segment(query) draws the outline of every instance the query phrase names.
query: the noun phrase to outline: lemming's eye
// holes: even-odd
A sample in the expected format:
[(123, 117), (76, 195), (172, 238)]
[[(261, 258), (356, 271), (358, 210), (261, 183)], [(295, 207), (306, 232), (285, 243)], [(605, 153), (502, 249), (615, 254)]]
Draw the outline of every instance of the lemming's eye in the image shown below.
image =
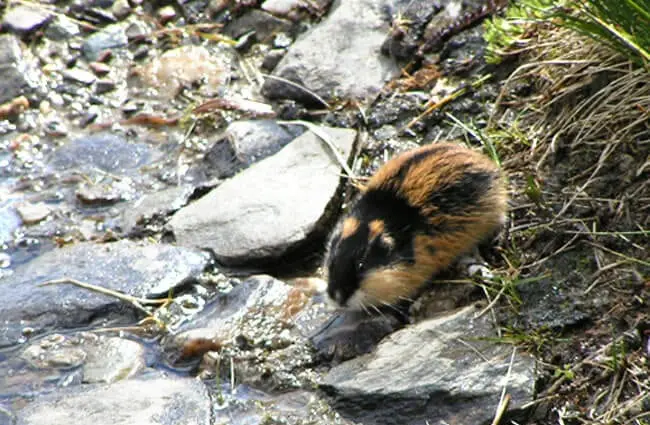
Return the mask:
[(363, 263), (365, 262), (359, 261), (357, 264), (357, 270), (361, 271), (362, 270), (363, 270), (365, 264)]

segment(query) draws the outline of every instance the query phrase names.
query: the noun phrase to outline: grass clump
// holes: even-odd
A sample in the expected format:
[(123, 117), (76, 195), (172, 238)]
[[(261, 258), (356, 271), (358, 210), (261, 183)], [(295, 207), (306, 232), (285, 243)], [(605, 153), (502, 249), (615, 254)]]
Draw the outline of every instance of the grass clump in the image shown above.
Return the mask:
[(563, 25), (574, 29), (614, 49), (639, 65), (647, 67), (650, 60), (650, 0), (590, 0), (578, 2), (576, 14), (561, 13)]

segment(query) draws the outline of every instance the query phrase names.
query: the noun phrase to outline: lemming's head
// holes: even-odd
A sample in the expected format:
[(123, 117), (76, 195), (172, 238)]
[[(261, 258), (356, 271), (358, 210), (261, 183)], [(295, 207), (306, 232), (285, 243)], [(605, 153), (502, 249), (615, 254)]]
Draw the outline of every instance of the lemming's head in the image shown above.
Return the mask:
[(334, 231), (329, 241), (328, 254), (325, 265), (328, 279), (327, 294), (331, 303), (340, 308), (359, 309), (378, 304), (377, 300), (364, 289), (364, 284), (372, 274), (379, 270), (390, 266), (397, 258), (394, 238), (387, 232), (384, 221), (378, 219), (366, 221), (351, 216), (344, 219)]

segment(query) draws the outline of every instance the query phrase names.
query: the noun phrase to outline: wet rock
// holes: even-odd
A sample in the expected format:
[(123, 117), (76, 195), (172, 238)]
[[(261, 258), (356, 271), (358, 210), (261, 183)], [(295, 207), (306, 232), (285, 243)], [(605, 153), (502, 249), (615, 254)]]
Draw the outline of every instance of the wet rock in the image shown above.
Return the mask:
[(7, 10), (2, 21), (2, 25), (15, 32), (22, 33), (30, 32), (39, 28), (45, 24), (50, 19), (51, 15), (44, 8), (38, 8), (22, 5), (18, 5)]
[(249, 32), (254, 31), (256, 39), (260, 42), (268, 42), (274, 34), (279, 32), (290, 31), (292, 27), (292, 22), (279, 18), (260, 10), (255, 9), (248, 12), (225, 27), (224, 33), (229, 36), (236, 39)]
[(24, 54), (20, 44), (14, 35), (0, 35), (0, 104), (6, 103), (20, 95), (28, 95), (33, 92), (43, 84), (40, 80), (41, 75), (37, 68), (34, 60), (30, 57), (28, 53)]
[(91, 422), (95, 425), (122, 425), (131, 424), (154, 425), (172, 424), (179, 425), (210, 425), (210, 399), (204, 384), (197, 380), (189, 378), (176, 378), (156, 376), (151, 378), (132, 379), (109, 384), (82, 385), (60, 390), (50, 394), (40, 396), (17, 412), (17, 425), (66, 425), (72, 423), (84, 423)]
[(120, 135), (109, 133), (96, 133), (78, 138), (62, 146), (55, 151), (50, 161), (50, 165), (60, 170), (77, 169), (90, 171), (96, 169), (109, 173), (124, 174), (137, 169), (148, 162), (152, 153), (148, 145), (140, 143), (130, 143)]
[(274, 49), (267, 53), (261, 65), (262, 69), (266, 71), (271, 71), (275, 68), (286, 52), (284, 49)]
[(226, 71), (228, 59), (225, 52), (220, 52), (220, 55), (213, 54), (203, 46), (183, 46), (168, 51), (153, 60), (147, 65), (137, 71), (145, 85), (158, 89), (159, 96), (166, 99), (170, 99), (176, 96), (182, 87), (191, 85), (200, 81), (202, 82), (200, 92), (207, 97), (215, 96), (219, 88), (227, 81), (228, 75)]
[(93, 83), (96, 79), (95, 75), (88, 71), (82, 69), (76, 68), (71, 68), (73, 69), (68, 69), (63, 72), (62, 75), (64, 79), (70, 81), (83, 84), (84, 85), (89, 85)]
[(213, 145), (205, 156), (205, 161), (211, 176), (222, 178), (230, 177), (240, 170), (266, 157), (273, 155), (302, 132), (297, 128), (291, 131), (271, 120), (252, 120), (250, 121), (237, 121), (230, 124), (225, 131), (225, 137)]
[(84, 204), (89, 205), (108, 205), (117, 203), (128, 198), (127, 196), (122, 188), (121, 188), (109, 183), (109, 184), (82, 185), (75, 191), (76, 198)]
[(20, 216), (23, 223), (28, 225), (37, 223), (45, 219), (51, 212), (51, 208), (47, 205), (43, 203), (37, 203), (33, 204), (29, 203), (24, 203), (17, 206), (16, 210)]
[(504, 385), (510, 397), (510, 414), (523, 413), (517, 409), (532, 400), (534, 387), (534, 358), (524, 354), (516, 354), (511, 366), (512, 347), (486, 341), (487, 337), (493, 337), (493, 329), (487, 315), (474, 319), (476, 310), (471, 306), (444, 317), (427, 320), (400, 330), (383, 340), (374, 352), (343, 363), (333, 368), (324, 379), (321, 388), (333, 398), (334, 406), (343, 416), (365, 424), (421, 424), (427, 421), (433, 423), (483, 424), (492, 421)]
[(4, 206), (0, 206), (0, 245), (13, 239), (13, 233), (16, 229), (20, 227), (21, 223), (21, 219), (18, 213), (9, 205)]
[(108, 26), (86, 38), (82, 46), (82, 52), (88, 61), (96, 61), (103, 50), (125, 47), (128, 41), (125, 32), (124, 26), (120, 24), (114, 24)]
[(382, 338), (403, 326), (402, 322), (392, 315), (368, 315), (363, 312), (347, 312), (333, 316), (329, 322), (311, 336), (310, 340), (322, 359), (338, 363), (370, 352)]
[(216, 394), (217, 408), (214, 412), (214, 424), (236, 424), (259, 425), (281, 424), (286, 425), (352, 425), (351, 423), (343, 419), (330, 408), (327, 403), (310, 391), (299, 390), (280, 394), (269, 394), (245, 385), (237, 385), (233, 391), (229, 386), (223, 385)]
[(67, 17), (59, 15), (55, 17), (45, 30), (45, 35), (48, 39), (59, 41), (66, 40), (79, 34), (80, 30), (78, 25)]
[(111, 11), (114, 16), (119, 19), (122, 19), (128, 16), (131, 12), (131, 6), (128, 0), (116, 0), (111, 7)]
[(228, 293), (220, 296), (189, 324), (168, 340), (166, 350), (175, 361), (186, 360), (190, 357), (199, 357), (204, 354), (202, 368), (202, 377), (218, 375), (229, 380), (233, 372), (238, 382), (269, 390), (300, 388), (309, 377), (301, 372), (314, 361), (313, 352), (294, 325), (302, 315), (309, 315), (313, 306), (308, 295), (298, 288), (294, 288), (278, 280), (263, 275), (253, 277), (236, 286)]
[(102, 94), (115, 90), (116, 86), (117, 86), (115, 82), (110, 80), (104, 79), (99, 79), (101, 80), (97, 80), (95, 87), (95, 93), (98, 94)]
[[(324, 98), (330, 97), (364, 99), (372, 98), (378, 94), (385, 81), (399, 74), (399, 69), (392, 60), (381, 55), (379, 50), (389, 28), (383, 9), (387, 7), (389, 2), (368, 0), (340, 0), (321, 23), (296, 41), (278, 65), (273, 74), (292, 81), (300, 85)], [(264, 91), (269, 97), (294, 99), (307, 104), (321, 104), (307, 91), (274, 79), (267, 79), (263, 87)], [(365, 58), (360, 67), (359, 58)]]
[(265, 0), (261, 6), (263, 10), (277, 16), (285, 16), (294, 19), (299, 18), (299, 13), (306, 10), (314, 14), (324, 14), (329, 6), (332, 2), (332, 0), (317, 0), (306, 3), (300, 0)]
[(105, 318), (124, 323), (135, 320), (134, 310), (131, 305), (107, 296), (69, 284), (38, 286), (43, 282), (54, 279), (69, 278), (115, 290), (137, 297), (163, 296), (176, 287), (184, 285), (188, 280), (196, 277), (208, 264), (208, 255), (195, 251), (168, 245), (139, 243), (124, 240), (119, 242), (104, 244), (82, 243), (47, 252), (28, 263), (17, 267), (13, 275), (0, 279), (0, 287), (11, 287), (11, 291), (0, 290), (0, 347), (23, 341), (27, 335), (36, 335), (48, 330), (66, 329), (85, 326), (92, 320)]
[(126, 233), (131, 233), (142, 228), (156, 219), (162, 220), (172, 213), (178, 210), (188, 203), (189, 198), (193, 192), (193, 188), (188, 186), (174, 186), (169, 188), (146, 195), (133, 202), (131, 206), (124, 211), (123, 215), (121, 228)]
[(113, 337), (108, 338), (85, 332), (82, 336), (84, 340), (82, 345), (86, 354), (86, 358), (83, 367), (83, 383), (108, 383), (132, 377), (146, 368), (144, 347), (137, 342), (121, 338)]
[[(337, 204), (336, 195), (339, 187), (341, 168), (328, 146), (312, 132), (306, 132), (274, 155), (259, 162), (222, 184), (200, 199), (177, 212), (169, 222), (177, 241), (182, 245), (212, 249), (219, 261), (234, 265), (259, 261), (275, 260), (289, 251), (307, 243), (313, 237), (322, 233), (325, 225), (331, 218), (331, 208)], [(350, 157), (356, 136), (353, 130), (322, 127), (345, 160)]]

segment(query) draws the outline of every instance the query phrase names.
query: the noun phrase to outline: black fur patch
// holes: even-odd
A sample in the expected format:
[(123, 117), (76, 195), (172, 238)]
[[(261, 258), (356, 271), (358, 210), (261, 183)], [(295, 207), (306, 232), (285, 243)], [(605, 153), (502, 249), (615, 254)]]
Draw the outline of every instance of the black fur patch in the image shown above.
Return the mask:
[(496, 176), (494, 173), (485, 171), (470, 171), (464, 173), (461, 179), (457, 180), (451, 184), (438, 189), (430, 194), (429, 200), (433, 206), (437, 207), (441, 214), (457, 215), (461, 215), (477, 207), (487, 191), (489, 190)]

